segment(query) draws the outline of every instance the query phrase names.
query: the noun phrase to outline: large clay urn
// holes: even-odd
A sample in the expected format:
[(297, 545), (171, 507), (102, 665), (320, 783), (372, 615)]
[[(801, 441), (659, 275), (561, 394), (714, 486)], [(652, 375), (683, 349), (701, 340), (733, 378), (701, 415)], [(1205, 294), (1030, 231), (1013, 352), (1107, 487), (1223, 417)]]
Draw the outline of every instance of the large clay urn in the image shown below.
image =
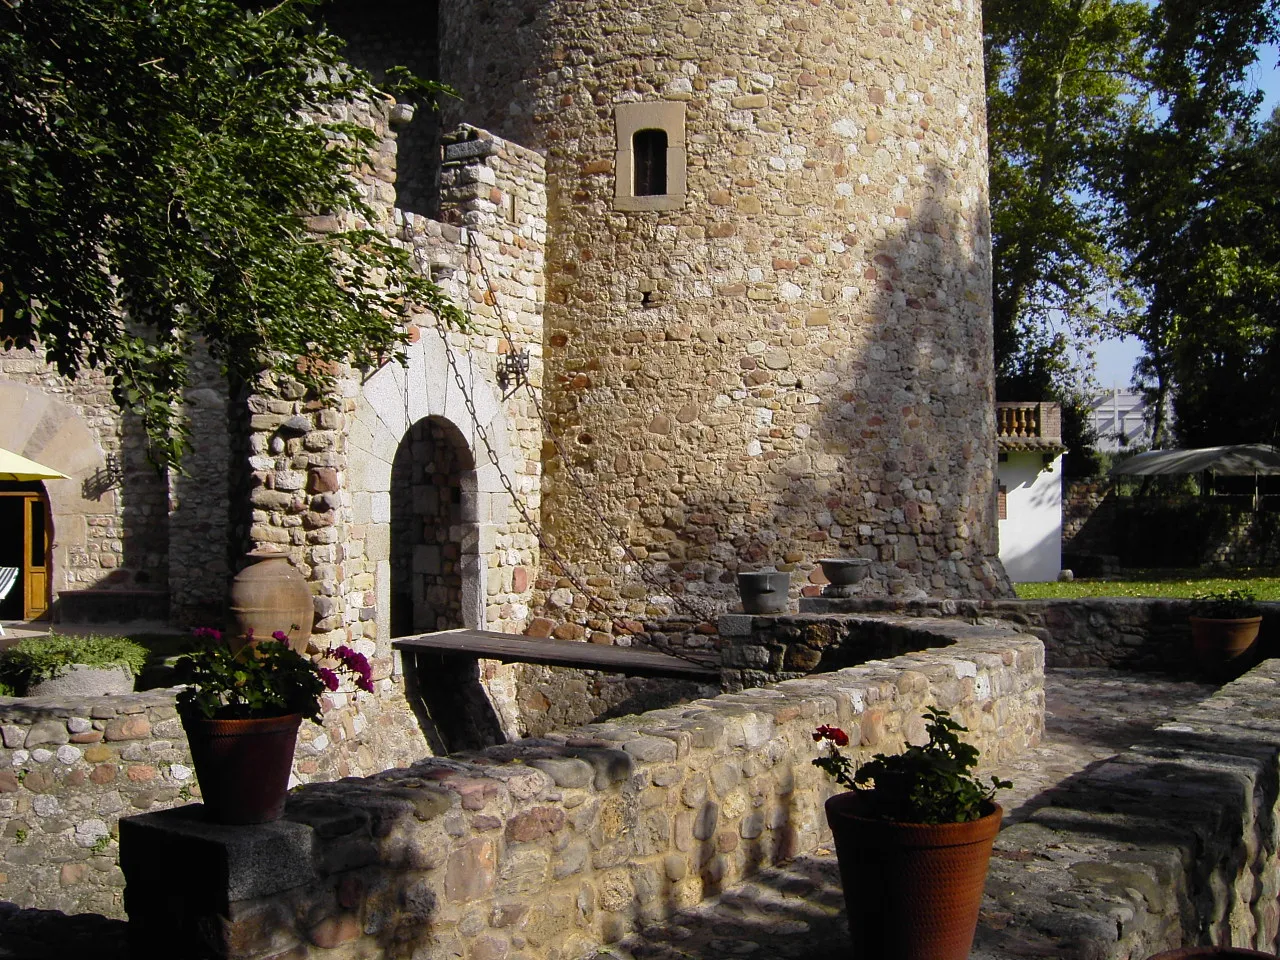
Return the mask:
[(256, 641), (269, 638), (278, 630), (289, 634), (291, 648), (298, 652), (305, 652), (312, 630), (314, 614), (313, 598), (306, 582), (291, 564), (286, 555), (266, 548), (260, 548), (246, 554), (249, 564), (234, 577), (230, 591), (231, 635), (233, 644), (251, 632)]

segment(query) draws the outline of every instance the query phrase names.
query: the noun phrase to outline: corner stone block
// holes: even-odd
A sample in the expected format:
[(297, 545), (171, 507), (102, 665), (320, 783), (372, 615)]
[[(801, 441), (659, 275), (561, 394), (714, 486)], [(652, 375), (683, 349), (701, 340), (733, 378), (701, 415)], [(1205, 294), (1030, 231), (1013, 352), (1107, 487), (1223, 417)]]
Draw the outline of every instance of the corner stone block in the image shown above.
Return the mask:
[[(124, 818), (119, 823), (120, 866), (125, 878), (125, 908), (129, 915), (134, 958), (172, 958), (175, 944), (183, 944), (193, 958), (234, 956), (230, 938), (235, 935), (234, 924), (226, 923), (234, 903), (274, 895), (318, 880), (313, 865), (313, 831), (309, 826), (284, 820), (261, 825), (227, 826), (206, 821), (203, 805), (193, 804), (169, 810)], [(175, 882), (175, 864), (181, 864), (181, 879)]]

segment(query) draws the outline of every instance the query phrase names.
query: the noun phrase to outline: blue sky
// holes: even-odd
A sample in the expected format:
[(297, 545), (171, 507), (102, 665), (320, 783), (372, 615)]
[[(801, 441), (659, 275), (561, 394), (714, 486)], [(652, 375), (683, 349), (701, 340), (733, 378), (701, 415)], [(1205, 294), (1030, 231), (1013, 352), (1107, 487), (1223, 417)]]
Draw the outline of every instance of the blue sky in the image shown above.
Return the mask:
[[(1095, 375), (1100, 386), (1104, 388), (1116, 387), (1125, 388), (1129, 385), (1133, 365), (1140, 351), (1136, 342), (1125, 340), (1111, 340), (1098, 345), (1096, 352), (1097, 369)], [(1272, 111), (1280, 101), (1280, 70), (1278, 66), (1280, 51), (1274, 44), (1261, 50), (1259, 62), (1253, 67), (1253, 81), (1266, 94), (1259, 113), (1260, 118), (1269, 117)]]

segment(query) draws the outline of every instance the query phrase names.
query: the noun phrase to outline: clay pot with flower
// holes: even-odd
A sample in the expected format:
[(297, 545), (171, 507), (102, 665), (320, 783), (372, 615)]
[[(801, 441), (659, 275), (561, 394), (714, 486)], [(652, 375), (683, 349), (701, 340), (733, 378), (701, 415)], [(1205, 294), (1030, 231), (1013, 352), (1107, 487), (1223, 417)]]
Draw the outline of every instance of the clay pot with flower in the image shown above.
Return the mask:
[(826, 725), (816, 728), (812, 739), (828, 746), (825, 754), (812, 761), (849, 790), (826, 801), (826, 814), (835, 842), (855, 956), (900, 960), (966, 960), (971, 949), (992, 845), (1000, 825), (1002, 809), (994, 800), (995, 791), (1012, 784), (993, 776), (988, 786), (970, 774), (978, 759), (978, 749), (958, 739), (966, 729), (942, 710), (931, 708), (924, 713), (928, 743), (906, 746), (901, 755), (878, 754), (860, 766), (839, 751), (850, 741), (844, 730)]
[(193, 633), (205, 646), (178, 661), (178, 680), (187, 686), (177, 695), (179, 713), (187, 736), (207, 816), (216, 822), (232, 824), (260, 823), (276, 819), (282, 814), (299, 726), (303, 718), (321, 722), (321, 696), (340, 687), (339, 672), (351, 675), (358, 690), (372, 691), (372, 671), (366, 658), (345, 645), (329, 650), (318, 662), (290, 648), (288, 634), (277, 630), (270, 640), (255, 640), (251, 634), (228, 643), (217, 629), (199, 628)]

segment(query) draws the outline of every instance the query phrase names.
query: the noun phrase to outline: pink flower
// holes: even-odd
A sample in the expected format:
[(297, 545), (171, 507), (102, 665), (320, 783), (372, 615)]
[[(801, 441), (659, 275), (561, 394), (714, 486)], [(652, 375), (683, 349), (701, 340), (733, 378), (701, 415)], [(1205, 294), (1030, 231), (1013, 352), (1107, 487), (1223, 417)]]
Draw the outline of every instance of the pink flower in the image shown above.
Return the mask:
[(363, 676), (356, 680), (356, 686), (362, 690), (370, 693), (374, 692), (373, 684), (370, 678)]
[(272, 633), (272, 638), (281, 643), (288, 643), (288, 636), (286, 632), (281, 630), (278, 630)]
[(192, 636), (197, 639), (213, 642), (220, 642), (223, 636), (222, 632), (216, 629), (208, 627), (198, 627), (192, 630)]
[(318, 667), (318, 673), (328, 690), (335, 691), (339, 688), (339, 679), (335, 672), (325, 667)]

